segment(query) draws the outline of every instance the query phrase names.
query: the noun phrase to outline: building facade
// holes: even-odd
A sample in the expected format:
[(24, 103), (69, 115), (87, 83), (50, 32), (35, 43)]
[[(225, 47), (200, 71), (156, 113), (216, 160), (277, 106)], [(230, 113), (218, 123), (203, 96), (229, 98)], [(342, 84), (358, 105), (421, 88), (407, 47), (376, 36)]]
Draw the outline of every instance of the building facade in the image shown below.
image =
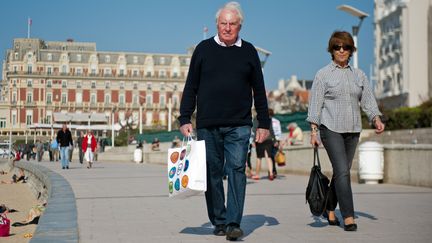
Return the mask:
[(168, 121), (174, 121), (178, 113), (181, 95), (187, 75), (190, 61), (191, 53), (179, 54), (165, 54), (97, 51), (96, 43), (76, 42), (70, 40), (63, 42), (46, 41), (33, 38), (27, 39), (19, 38), (13, 40), (13, 47), (7, 50), (3, 63), (2, 82), (2, 99), (0, 103), (0, 133), (3, 135), (11, 130), (17, 135), (23, 135), (28, 127), (35, 124), (54, 124), (54, 113), (76, 113), (105, 114), (109, 124), (123, 124), (127, 121), (133, 121), (136, 127), (140, 124), (145, 128), (168, 127)]
[(376, 80), (375, 91), (377, 98), (384, 107), (389, 108), (394, 108), (403, 106), (414, 107), (426, 101), (432, 97), (432, 0), (375, 0), (375, 48), (374, 52), (375, 56), (375, 76)]

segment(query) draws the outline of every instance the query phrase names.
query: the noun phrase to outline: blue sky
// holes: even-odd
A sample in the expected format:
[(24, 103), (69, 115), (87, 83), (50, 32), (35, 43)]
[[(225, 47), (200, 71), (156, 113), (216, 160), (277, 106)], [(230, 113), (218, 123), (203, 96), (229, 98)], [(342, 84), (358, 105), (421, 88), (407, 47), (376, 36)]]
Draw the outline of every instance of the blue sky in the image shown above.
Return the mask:
[[(157, 53), (186, 53), (186, 49), (202, 40), (204, 26), (208, 27), (208, 38), (216, 33), (215, 20), (215, 11), (227, 1), (213, 0), (49, 0), (40, 1), (22, 0), (0, 1), (0, 50), (3, 60), (6, 49), (12, 47), (13, 38), (22, 38), (27, 36), (27, 18), (31, 17), (33, 22), (30, 36), (50, 41), (63, 41), (70, 38), (80, 42), (96, 42), (98, 51), (131, 51)], [(374, 63), (373, 52), (374, 39), (373, 32), (373, 9), (374, 1), (370, 0), (260, 0), (239, 0), (245, 15), (245, 20), (240, 34), (242, 38), (271, 52), (264, 70), (264, 75), (267, 89), (277, 88), (277, 81), (281, 78), (288, 78), (292, 75), (297, 75), (299, 79), (313, 79), (316, 71), (330, 61), (330, 57), (326, 50), (327, 41), (334, 30), (346, 30), (351, 32), (351, 26), (358, 24), (358, 19), (335, 8), (342, 4), (348, 4), (371, 15), (363, 22), (359, 35), (359, 66), (368, 76), (370, 64)]]

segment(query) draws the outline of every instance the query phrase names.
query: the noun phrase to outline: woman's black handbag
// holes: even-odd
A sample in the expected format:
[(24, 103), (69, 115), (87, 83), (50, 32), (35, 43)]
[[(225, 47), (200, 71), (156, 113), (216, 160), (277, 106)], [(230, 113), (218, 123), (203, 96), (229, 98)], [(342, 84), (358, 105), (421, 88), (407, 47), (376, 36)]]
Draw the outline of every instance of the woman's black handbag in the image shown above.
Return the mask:
[(327, 196), (329, 189), (329, 180), (323, 173), (322, 175), (321, 169), (320, 162), (318, 154), (318, 149), (316, 146), (314, 149), (314, 159), (313, 166), (311, 170), (310, 176), (306, 191), (306, 201), (309, 205), (310, 210), (313, 215), (317, 216), (321, 216), (325, 210), (327, 200)]

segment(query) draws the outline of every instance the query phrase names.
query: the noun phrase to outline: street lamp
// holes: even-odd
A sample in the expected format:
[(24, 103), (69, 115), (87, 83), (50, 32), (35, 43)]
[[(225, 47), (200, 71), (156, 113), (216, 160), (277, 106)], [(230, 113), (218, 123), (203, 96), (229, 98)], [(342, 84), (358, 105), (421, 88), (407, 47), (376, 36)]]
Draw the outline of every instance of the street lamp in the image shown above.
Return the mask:
[[(341, 5), (337, 7), (337, 9), (348, 13), (354, 16), (359, 18), (359, 23), (357, 26), (353, 26), (352, 28), (354, 43), (355, 46), (358, 47), (358, 43), (357, 36), (359, 32), (361, 25), (364, 19), (365, 18), (369, 16), (368, 14), (357, 9), (351, 6), (347, 5)], [(354, 68), (358, 68), (358, 51), (357, 51), (353, 53), (353, 64)]]

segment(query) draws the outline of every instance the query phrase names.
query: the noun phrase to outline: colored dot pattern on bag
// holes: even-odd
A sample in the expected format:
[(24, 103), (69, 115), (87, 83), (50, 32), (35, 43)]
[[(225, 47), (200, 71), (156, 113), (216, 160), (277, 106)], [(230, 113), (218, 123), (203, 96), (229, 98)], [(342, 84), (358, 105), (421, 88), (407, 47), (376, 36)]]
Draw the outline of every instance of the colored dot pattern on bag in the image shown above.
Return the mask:
[(170, 157), (171, 162), (175, 164), (178, 160), (179, 156), (179, 152), (173, 152)]
[(186, 172), (189, 167), (189, 160), (187, 159), (186, 158), (184, 167), (183, 171)]
[(177, 178), (174, 185), (175, 190), (178, 191), (180, 190), (180, 182), (179, 178)]
[(176, 167), (172, 167), (170, 170), (169, 174), (169, 178), (172, 179), (176, 173)]
[(181, 183), (183, 188), (186, 188), (189, 180), (187, 175), (184, 175), (182, 178), (182, 179)]

